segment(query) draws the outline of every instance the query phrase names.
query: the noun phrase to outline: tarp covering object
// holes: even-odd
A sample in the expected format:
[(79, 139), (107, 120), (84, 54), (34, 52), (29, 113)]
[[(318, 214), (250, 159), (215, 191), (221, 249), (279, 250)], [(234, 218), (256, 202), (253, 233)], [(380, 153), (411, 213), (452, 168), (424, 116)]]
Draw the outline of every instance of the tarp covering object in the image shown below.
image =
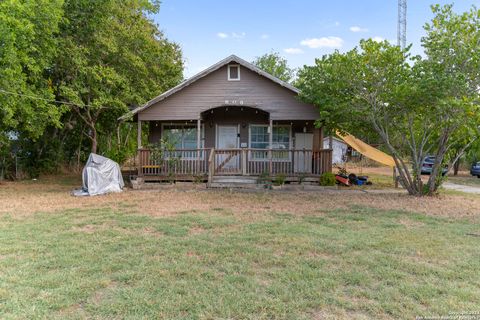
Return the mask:
[(90, 195), (90, 196), (103, 194), (113, 192), (121, 192), (124, 186), (124, 182), (121, 173), (120, 166), (114, 161), (108, 158), (92, 153), (91, 153), (82, 172), (82, 178), (83, 182), (82, 189), (74, 190), (72, 195), (79, 196), (83, 196)]
[(337, 135), (349, 145), (354, 149), (363, 155), (373, 160), (385, 165), (392, 167), (396, 167), (393, 157), (371, 146), (350, 134), (342, 134), (337, 131)]

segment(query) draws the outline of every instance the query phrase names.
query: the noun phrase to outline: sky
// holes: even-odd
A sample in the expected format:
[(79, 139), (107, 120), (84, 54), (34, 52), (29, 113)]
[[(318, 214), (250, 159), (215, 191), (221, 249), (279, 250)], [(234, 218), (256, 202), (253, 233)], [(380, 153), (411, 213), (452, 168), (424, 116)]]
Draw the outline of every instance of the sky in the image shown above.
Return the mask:
[[(160, 10), (153, 18), (168, 39), (179, 44), (182, 49), (185, 65), (184, 77), (188, 78), (228, 56), (234, 54), (248, 61), (252, 61), (257, 57), (273, 51), (278, 52), (288, 61), (290, 67), (299, 68), (305, 65), (312, 65), (315, 59), (336, 50), (343, 52), (348, 51), (358, 45), (360, 38), (386, 39), (396, 44), (398, 0), (244, 0), (240, 1), (216, 0), (162, 0)], [(453, 3), (455, 12), (467, 11), (473, 4), (480, 8), (480, 0), (458, 0), (454, 2), (441, 0), (409, 0), (407, 10), (407, 44), (412, 44), (412, 54), (423, 54), (420, 41), (424, 34), (423, 25), (433, 17), (430, 6), (435, 3), (444, 4)]]

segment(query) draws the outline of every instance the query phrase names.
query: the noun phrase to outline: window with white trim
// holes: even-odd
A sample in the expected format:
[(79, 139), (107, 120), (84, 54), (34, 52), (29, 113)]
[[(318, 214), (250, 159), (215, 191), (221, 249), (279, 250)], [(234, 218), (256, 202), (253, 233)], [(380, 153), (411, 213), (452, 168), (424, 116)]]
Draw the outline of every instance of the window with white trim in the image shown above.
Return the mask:
[(228, 80), (231, 81), (239, 81), (240, 79), (240, 65), (228, 65)]
[[(288, 150), (290, 149), (291, 141), (291, 127), (288, 125), (273, 125), (272, 139), (273, 159), (288, 160), (289, 158), (289, 154)], [(249, 136), (249, 146), (253, 149), (269, 149), (269, 140), (268, 125), (250, 125)], [(266, 159), (269, 152), (261, 151), (254, 151), (251, 156), (255, 159)], [(277, 150), (285, 150), (285, 152), (281, 152)]]

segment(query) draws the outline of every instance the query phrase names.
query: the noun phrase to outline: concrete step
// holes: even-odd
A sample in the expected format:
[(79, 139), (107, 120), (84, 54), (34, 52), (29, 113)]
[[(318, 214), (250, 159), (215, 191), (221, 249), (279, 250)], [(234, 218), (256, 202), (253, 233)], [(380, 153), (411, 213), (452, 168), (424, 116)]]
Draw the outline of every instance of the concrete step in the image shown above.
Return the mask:
[(261, 188), (262, 185), (257, 184), (258, 177), (252, 176), (253, 177), (247, 176), (213, 176), (212, 181), (209, 185), (210, 188), (235, 188), (250, 189), (254, 189)]
[(213, 182), (209, 184), (208, 183), (208, 188), (225, 188), (229, 189), (233, 188), (238, 189), (262, 189), (263, 185), (258, 184), (254, 183), (227, 183), (217, 182)]
[(222, 183), (226, 183), (245, 184), (256, 184), (258, 179), (255, 177), (213, 177), (212, 180), (212, 182)]

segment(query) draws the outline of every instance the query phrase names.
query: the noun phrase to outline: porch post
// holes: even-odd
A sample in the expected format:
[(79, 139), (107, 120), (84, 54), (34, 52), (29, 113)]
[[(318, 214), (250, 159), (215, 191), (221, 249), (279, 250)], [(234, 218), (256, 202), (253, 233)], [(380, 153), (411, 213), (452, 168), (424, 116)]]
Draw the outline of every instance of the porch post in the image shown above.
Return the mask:
[(272, 148), (273, 142), (273, 121), (271, 118), (269, 121), (269, 150), (268, 154), (269, 160), (269, 173), (272, 174), (273, 170)]
[(141, 120), (137, 118), (137, 150), (138, 162), (137, 167), (138, 165), (137, 171), (137, 175), (139, 176), (143, 176), (143, 155), (141, 150), (142, 146), (142, 124)]
[(137, 148), (140, 149), (142, 148), (142, 123), (140, 119), (138, 119), (137, 122)]
[(201, 118), (197, 119), (197, 149), (200, 149), (201, 147), (201, 119), (199, 119)]
[(200, 174), (200, 164), (201, 150), (200, 152), (201, 144), (201, 118), (197, 119), (197, 156), (196, 169), (196, 173), (199, 174)]

